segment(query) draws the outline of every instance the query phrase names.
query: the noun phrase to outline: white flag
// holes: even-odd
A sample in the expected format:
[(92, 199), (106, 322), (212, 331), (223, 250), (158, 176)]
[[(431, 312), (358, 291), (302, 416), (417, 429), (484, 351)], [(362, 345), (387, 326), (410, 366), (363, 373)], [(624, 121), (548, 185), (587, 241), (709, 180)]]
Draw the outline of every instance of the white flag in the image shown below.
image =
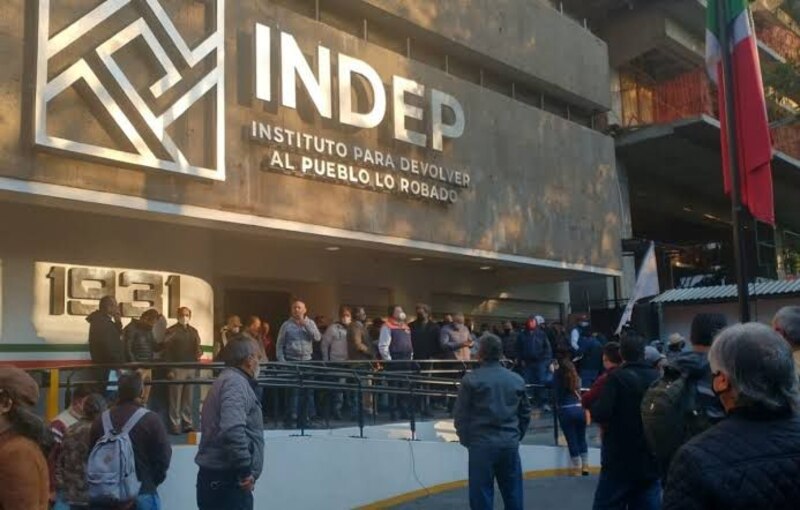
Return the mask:
[(634, 306), (640, 299), (658, 295), (660, 291), (659, 286), (657, 268), (657, 263), (655, 253), (654, 243), (651, 243), (647, 253), (640, 266), (633, 294), (626, 307), (615, 334), (618, 335), (621, 331), (624, 325), (630, 321)]

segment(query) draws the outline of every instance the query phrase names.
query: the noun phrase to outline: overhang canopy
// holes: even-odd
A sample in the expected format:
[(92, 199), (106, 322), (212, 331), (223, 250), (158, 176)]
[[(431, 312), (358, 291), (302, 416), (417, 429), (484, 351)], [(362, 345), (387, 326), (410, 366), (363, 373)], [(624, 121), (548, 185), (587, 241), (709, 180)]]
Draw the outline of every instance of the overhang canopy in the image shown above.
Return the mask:
[[(667, 200), (676, 215), (699, 215), (726, 222), (730, 220), (730, 202), (724, 194), (721, 170), (721, 150), (719, 121), (704, 115), (667, 124), (644, 127), (625, 133), (617, 138), (618, 153), (627, 170), (630, 185), (632, 208), (637, 198), (637, 193), (644, 193), (649, 204)], [(797, 205), (797, 198), (800, 194), (800, 161), (780, 152), (775, 152), (772, 166), (773, 170), (776, 219), (781, 226), (794, 230), (800, 229), (800, 209)]]

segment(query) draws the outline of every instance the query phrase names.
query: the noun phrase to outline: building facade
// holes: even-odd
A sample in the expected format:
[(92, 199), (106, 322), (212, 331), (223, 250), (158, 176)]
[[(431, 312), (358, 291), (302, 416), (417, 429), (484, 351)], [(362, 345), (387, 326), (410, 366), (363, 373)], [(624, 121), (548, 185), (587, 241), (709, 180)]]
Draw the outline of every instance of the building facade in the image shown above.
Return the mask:
[(481, 320), (520, 319), (532, 313), (563, 320), (569, 312), (569, 281), (584, 278), (606, 279), (620, 275), (620, 234), (625, 213), (616, 169), (614, 139), (596, 129), (595, 118), (610, 108), (608, 51), (604, 42), (547, 3), (518, 0), (475, 1), (465, 10), (454, 2), (382, 0), (314, 1), (12, 0), (0, 6), (2, 34), (0, 166), (0, 360), (85, 360), (86, 317), (103, 294), (116, 295), (127, 318), (153, 306), (172, 318), (178, 305), (190, 305), (207, 346), (227, 314), (259, 315), (274, 323), (287, 316), (290, 296), (305, 298), (312, 315), (334, 316), (340, 304), (366, 306), (372, 317), (382, 315), (389, 304), (431, 303), (435, 313), (462, 311)]

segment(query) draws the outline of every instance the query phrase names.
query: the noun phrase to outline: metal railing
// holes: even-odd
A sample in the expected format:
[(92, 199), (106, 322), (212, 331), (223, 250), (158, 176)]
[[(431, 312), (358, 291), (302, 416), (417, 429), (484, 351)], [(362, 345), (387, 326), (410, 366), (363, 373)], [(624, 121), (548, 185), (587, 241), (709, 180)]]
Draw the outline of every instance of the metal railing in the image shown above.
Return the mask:
[[(417, 427), (421, 412), (427, 408), (424, 401), (437, 401), (450, 416), (462, 377), (479, 364), (475, 361), (427, 360), (407, 361), (354, 361), (332, 362), (315, 361), (284, 363), (274, 362), (264, 363), (257, 382), (258, 387), (267, 392), (268, 407), (263, 412), (272, 419), (275, 428), (281, 428), (280, 423), (291, 411), (281, 409), (282, 401), (279, 394), (297, 390), (305, 403), (309, 391), (322, 397), (322, 416), (325, 428), (332, 428), (334, 393), (342, 393), (342, 398), (356, 404), (350, 411), (353, 418), (337, 425), (355, 422), (359, 432), (353, 437), (364, 438), (365, 426), (378, 424), (379, 415), (386, 414), (386, 399), (390, 410), (397, 408), (390, 400), (405, 399), (405, 405), (399, 407), (408, 412), (401, 421), (408, 421), (412, 440), (416, 439)], [(45, 416), (51, 420), (61, 408), (63, 390), (63, 407), (68, 406), (72, 390), (79, 385), (92, 386), (103, 392), (116, 387), (116, 381), (99, 381), (95, 375), (105, 370), (128, 371), (150, 369), (154, 377), (145, 383), (152, 388), (186, 385), (202, 388), (213, 384), (216, 376), (226, 365), (219, 363), (172, 363), (154, 362), (110, 365), (68, 365), (28, 370), (39, 375), (42, 386), (47, 389)], [(174, 380), (163, 375), (173, 369), (194, 370), (196, 375), (189, 379)], [(549, 400), (552, 407), (552, 427), (554, 444), (558, 444), (558, 419), (552, 391)], [(298, 419), (299, 436), (306, 436), (309, 428), (306, 420)], [(195, 392), (193, 412), (199, 414), (202, 398)], [(549, 390), (548, 385), (528, 385), (529, 392), (539, 389)], [(371, 411), (367, 413), (364, 404), (366, 396), (371, 403)], [(385, 420), (390, 424), (399, 420)]]

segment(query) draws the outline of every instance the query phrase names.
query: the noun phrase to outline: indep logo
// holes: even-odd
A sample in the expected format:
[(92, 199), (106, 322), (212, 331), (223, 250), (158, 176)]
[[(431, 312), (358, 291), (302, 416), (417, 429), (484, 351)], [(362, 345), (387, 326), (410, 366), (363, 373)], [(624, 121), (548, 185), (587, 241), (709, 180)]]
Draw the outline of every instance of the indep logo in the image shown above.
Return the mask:
[[(51, 9), (58, 0), (39, 0), (39, 17), (34, 128), (35, 143), (39, 146), (129, 166), (143, 167), (218, 180), (225, 180), (224, 99), (224, 0), (205, 1), (205, 26), (211, 27), (191, 49), (159, 0), (105, 0), (91, 9), (64, 23), (62, 19), (69, 11)], [(52, 119), (54, 112), (74, 114), (75, 91), (92, 107), (88, 111), (116, 143), (100, 143), (86, 138), (80, 129), (69, 128), (69, 116), (58, 125)], [(183, 120), (181, 131), (169, 127), (184, 116), (196, 104), (207, 107), (200, 124)], [(188, 7), (197, 11), (198, 2), (184, 0)], [(195, 150), (190, 156), (187, 149), (191, 144)], [(137, 62), (148, 62), (148, 66), (137, 66)], [(51, 26), (60, 28), (52, 35)]]

